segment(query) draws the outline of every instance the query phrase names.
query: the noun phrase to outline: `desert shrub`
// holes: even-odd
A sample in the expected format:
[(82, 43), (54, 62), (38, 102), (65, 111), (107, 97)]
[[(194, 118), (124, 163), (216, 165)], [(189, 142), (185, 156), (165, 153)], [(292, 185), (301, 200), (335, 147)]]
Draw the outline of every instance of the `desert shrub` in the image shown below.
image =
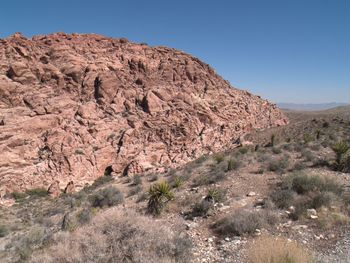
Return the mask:
[(92, 206), (95, 207), (104, 207), (108, 206), (109, 207), (117, 205), (123, 203), (124, 200), (123, 195), (120, 191), (120, 190), (113, 186), (111, 186), (100, 190), (96, 193), (90, 196), (90, 201)]
[(330, 192), (321, 192), (323, 193), (318, 193), (314, 196), (312, 198), (311, 203), (311, 207), (317, 209), (323, 206), (324, 207), (329, 207), (336, 199), (337, 201), (337, 197), (334, 193)]
[(308, 162), (310, 162), (314, 161), (315, 157), (315, 156), (312, 152), (312, 151), (305, 149), (304, 148), (301, 152), (301, 155), (304, 160)]
[(147, 208), (149, 213), (155, 215), (159, 215), (162, 211), (166, 203), (174, 198), (174, 195), (172, 191), (171, 192), (171, 187), (168, 182), (163, 181), (163, 182), (156, 183), (150, 186), (149, 193), (148, 207)]
[(9, 232), (7, 227), (3, 225), (0, 225), (0, 238), (3, 237), (5, 237), (8, 233)]
[(293, 150), (296, 152), (301, 152), (304, 148), (304, 146), (300, 144), (297, 144), (297, 143), (293, 145)]
[(274, 134), (272, 134), (270, 138), (270, 141), (268, 145), (270, 147), (274, 147), (276, 143), (276, 135)]
[(276, 154), (281, 154), (282, 152), (282, 150), (281, 149), (277, 147), (273, 147), (272, 150), (273, 153)]
[(195, 203), (195, 204), (192, 210), (189, 215), (191, 217), (189, 218), (198, 217), (202, 217), (207, 216), (211, 208), (212, 210), (213, 206), (213, 202), (206, 199), (204, 199), (199, 202)]
[(26, 191), (26, 194), (33, 197), (43, 197), (48, 196), (48, 191), (44, 188), (32, 188), (34, 189), (30, 189)]
[(86, 191), (87, 190), (92, 190), (97, 188), (98, 187), (108, 183), (114, 180), (112, 176), (104, 176), (106, 175), (102, 176), (96, 179), (91, 186), (87, 187)]
[(179, 188), (183, 185), (184, 181), (184, 179), (182, 177), (178, 176), (176, 176), (170, 183), (173, 188)]
[(290, 161), (288, 156), (283, 156), (282, 158), (276, 159), (271, 160), (268, 165), (268, 170), (271, 171), (276, 172), (281, 174), (285, 172), (289, 165)]
[(307, 209), (317, 209), (321, 207), (328, 207), (337, 200), (343, 201), (341, 199), (343, 188), (334, 178), (315, 175), (308, 175), (301, 173), (296, 173), (291, 175), (290, 175), (283, 178), (281, 186), (271, 193), (271, 198), (277, 207), (285, 209), (291, 206), (294, 206), (294, 211), (289, 216), (294, 220), (298, 219), (305, 214)]
[(66, 213), (63, 217), (61, 226), (61, 230), (64, 231), (73, 231), (77, 226), (76, 222), (73, 217), (71, 213)]
[(224, 157), (223, 155), (219, 154), (218, 154), (214, 156), (214, 160), (218, 163), (219, 163), (223, 162), (225, 158)]
[(86, 208), (82, 210), (77, 214), (77, 221), (81, 224), (86, 224), (90, 222), (93, 216), (91, 210), (87, 208)]
[(153, 173), (148, 176), (148, 180), (149, 182), (153, 182), (157, 181), (159, 177), (158, 176), (158, 175)]
[(137, 185), (133, 187), (129, 190), (128, 196), (130, 196), (128, 197), (133, 196), (141, 192), (143, 189), (141, 185)]
[(342, 162), (341, 167), (342, 172), (349, 173), (350, 173), (350, 155), (348, 155), (348, 156), (344, 158)]
[(213, 189), (209, 189), (207, 194), (205, 198), (206, 200), (211, 201), (217, 203), (225, 201), (226, 195), (226, 190), (218, 188), (211, 188)]
[(297, 164), (296, 162), (292, 169), (293, 170), (298, 170), (296, 171), (304, 170), (306, 167), (305, 163), (301, 162), (297, 162)]
[(303, 140), (305, 144), (309, 143), (314, 140), (313, 136), (311, 134), (307, 133), (303, 135)]
[(332, 150), (333, 150), (336, 156), (336, 163), (337, 165), (341, 165), (342, 160), (345, 154), (349, 151), (350, 147), (347, 142), (343, 141), (339, 141), (332, 146)]
[(316, 138), (318, 141), (321, 137), (321, 130), (316, 130)]
[(289, 179), (287, 176), (286, 181), (291, 180), (291, 189), (297, 193), (300, 194), (305, 194), (312, 191), (315, 192), (319, 191), (320, 192), (332, 192), (337, 194), (341, 193), (343, 189), (341, 185), (334, 179), (330, 177), (324, 177), (316, 175), (307, 175), (303, 174), (299, 173), (301, 174), (297, 174), (291, 175)]
[(11, 193), (11, 197), (17, 201), (15, 202), (17, 202), (21, 201), (27, 197), (27, 194), (26, 193), (14, 191), (14, 192)]
[(314, 151), (319, 151), (321, 147), (320, 144), (315, 144), (317, 143), (310, 145), (310, 149)]
[(238, 150), (239, 153), (243, 155), (247, 153), (248, 153), (249, 149), (248, 147), (240, 147)]
[(261, 212), (252, 211), (254, 212), (242, 210), (234, 214), (226, 217), (222, 219), (215, 223), (213, 227), (215, 232), (221, 235), (234, 235), (253, 234), (257, 228), (259, 229), (265, 224), (264, 219), (261, 215)]
[(288, 239), (264, 236), (259, 238), (251, 244), (247, 251), (248, 259), (248, 263), (310, 263), (314, 262), (313, 258), (310, 252), (306, 250), (295, 242)]
[[(227, 178), (228, 174), (227, 172), (226, 174), (226, 168), (220, 165), (216, 165), (218, 166), (213, 166), (207, 173), (203, 174), (200, 175), (193, 180), (193, 185), (195, 186), (208, 185), (216, 183), (221, 181)], [(224, 164), (226, 163), (221, 163)]]
[(147, 192), (142, 192), (138, 194), (136, 201), (138, 203), (142, 202), (147, 200), (149, 196)]
[(271, 198), (278, 208), (288, 208), (291, 204), (294, 199), (294, 197), (295, 193), (292, 190), (288, 189), (282, 189), (275, 191), (271, 194)]
[(150, 263), (154, 262), (165, 263), (169, 263), (173, 262), (184, 263), (192, 261), (192, 244), (189, 238), (186, 234), (171, 229), (168, 224), (156, 222), (149, 218), (133, 213), (124, 213), (120, 211), (110, 210), (100, 215), (96, 216), (90, 224), (80, 228), (73, 232), (57, 233), (52, 244), (43, 250), (35, 252), (30, 259), (30, 263), (54, 263), (58, 262), (71, 263), (117, 262), (143, 263)]
[(227, 167), (227, 171), (237, 170), (240, 166), (240, 163), (238, 161), (234, 159), (230, 159), (228, 162)]
[(140, 175), (134, 175), (132, 182), (133, 185), (141, 185), (142, 183), (142, 179)]

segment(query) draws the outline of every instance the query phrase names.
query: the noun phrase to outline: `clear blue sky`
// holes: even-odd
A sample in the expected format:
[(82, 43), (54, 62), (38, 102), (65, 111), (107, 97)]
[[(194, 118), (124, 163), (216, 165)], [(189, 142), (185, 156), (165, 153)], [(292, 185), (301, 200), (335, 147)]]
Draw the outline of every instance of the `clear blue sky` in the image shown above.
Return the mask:
[(146, 42), (151, 45), (165, 45), (186, 51), (212, 65), (217, 71), (234, 86), (251, 91), (275, 102), (318, 103), (334, 101), (339, 102), (350, 102), (350, 0), (344, 0), (214, 0), (177, 0), (169, 1), (135, 0), (131, 1), (85, 0), (63, 0), (57, 1), (41, 0), (1, 1), (0, 20), (0, 38), (4, 38), (18, 31), (29, 37), (36, 34), (43, 34), (61, 31), (68, 32), (97, 33), (115, 37), (125, 37), (136, 42)]

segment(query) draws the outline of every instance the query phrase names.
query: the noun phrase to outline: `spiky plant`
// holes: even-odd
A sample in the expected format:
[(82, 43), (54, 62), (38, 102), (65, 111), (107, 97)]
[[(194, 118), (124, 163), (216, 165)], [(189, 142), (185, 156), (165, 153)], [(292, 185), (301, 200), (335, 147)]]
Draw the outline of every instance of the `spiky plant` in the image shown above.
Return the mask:
[(164, 181), (161, 182), (157, 183), (156, 183), (150, 186), (149, 193), (148, 207), (148, 211), (150, 214), (157, 215), (161, 214), (162, 211), (166, 203), (174, 198), (174, 194), (171, 190), (171, 187), (168, 182)]
[(225, 197), (224, 198), (225, 194), (224, 191), (222, 189), (214, 188), (213, 189), (209, 189), (207, 196), (206, 195), (205, 200), (217, 203), (223, 201)]
[(336, 163), (337, 165), (341, 165), (342, 160), (345, 154), (349, 151), (350, 147), (347, 142), (343, 141), (339, 141), (332, 146), (332, 150), (335, 152), (336, 156)]

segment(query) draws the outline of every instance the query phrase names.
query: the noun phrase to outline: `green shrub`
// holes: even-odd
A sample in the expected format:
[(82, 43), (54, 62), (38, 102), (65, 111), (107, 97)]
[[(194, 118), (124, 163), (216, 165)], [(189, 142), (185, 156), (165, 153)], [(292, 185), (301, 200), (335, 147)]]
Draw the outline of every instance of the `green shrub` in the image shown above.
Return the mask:
[(272, 151), (274, 154), (281, 154), (282, 152), (282, 150), (280, 148), (274, 147), (273, 146)]
[(103, 176), (99, 177), (95, 180), (91, 186), (87, 187), (87, 190), (92, 190), (97, 188), (98, 187), (108, 183), (109, 182), (113, 181), (115, 179), (111, 176)]
[(290, 189), (277, 189), (279, 190), (275, 191), (271, 194), (271, 198), (278, 208), (285, 209), (292, 205), (292, 202), (294, 199), (295, 192)]
[(314, 140), (314, 139), (311, 134), (307, 133), (303, 135), (303, 140), (305, 144), (309, 143)]
[(132, 183), (134, 185), (138, 185), (142, 184), (142, 179), (140, 175), (134, 175)]
[(297, 193), (300, 194), (305, 194), (311, 192), (332, 192), (338, 194), (342, 192), (342, 186), (336, 181), (332, 178), (328, 177), (323, 177), (316, 175), (295, 174), (285, 180), (291, 180), (291, 189)]
[(77, 219), (80, 224), (86, 224), (90, 222), (93, 216), (91, 210), (86, 208), (82, 210), (77, 214)]
[(238, 161), (234, 159), (230, 159), (228, 162), (227, 169), (227, 171), (237, 170), (240, 166), (240, 163)]
[(223, 202), (225, 199), (226, 193), (227, 192), (222, 189), (216, 188), (211, 188), (213, 189), (209, 189), (208, 193), (205, 198), (206, 200), (211, 201), (216, 203)]
[(290, 161), (288, 156), (283, 156), (283, 157), (279, 159), (271, 160), (268, 166), (269, 171), (277, 172), (281, 174), (284, 173), (289, 166)]
[(128, 196), (130, 196), (128, 197), (133, 196), (141, 192), (143, 189), (141, 185), (137, 185), (133, 187), (129, 190)]
[(214, 160), (218, 163), (219, 163), (223, 162), (225, 158), (224, 157), (223, 155), (219, 154), (218, 154), (214, 156)]
[(196, 203), (193, 208), (190, 214), (190, 217), (203, 217), (208, 215), (208, 213), (213, 206), (213, 202), (206, 200), (208, 199), (204, 199), (201, 201)]
[(301, 156), (306, 160), (304, 161), (311, 162), (315, 160), (315, 156), (314, 155), (310, 150), (304, 149), (301, 152)]
[(337, 165), (341, 165), (342, 159), (345, 154), (349, 151), (350, 147), (347, 142), (343, 141), (339, 141), (332, 146), (332, 150), (335, 152), (336, 156), (336, 163)]
[(179, 188), (183, 185), (184, 181), (182, 177), (176, 176), (171, 183), (171, 186), (174, 188)]
[(240, 154), (244, 155), (244, 154), (248, 153), (249, 150), (248, 147), (240, 147), (238, 151)]
[(24, 199), (28, 196), (26, 193), (14, 191), (14, 192), (11, 193), (11, 197), (16, 200), (16, 202), (22, 201)]
[(159, 215), (162, 211), (166, 203), (174, 198), (174, 195), (169, 184), (167, 182), (163, 181), (163, 182), (156, 183), (150, 186), (149, 193), (148, 208), (148, 212), (154, 215)]
[(343, 188), (334, 178), (315, 175), (306, 175), (302, 173), (296, 173), (283, 178), (281, 186), (271, 194), (271, 198), (277, 207), (284, 209), (294, 206), (294, 211), (289, 215), (293, 220), (297, 220), (302, 216), (306, 214), (306, 209), (317, 209), (323, 206), (328, 208), (336, 199), (341, 201)]
[(97, 193), (90, 196), (90, 201), (92, 206), (95, 207), (104, 207), (108, 206), (109, 207), (117, 205), (123, 203), (124, 200), (123, 195), (120, 191), (120, 190), (113, 186), (112, 186), (105, 188), (98, 191)]
[(215, 232), (221, 235), (238, 235), (240, 236), (244, 234), (253, 234), (256, 229), (260, 229), (264, 224), (263, 218), (261, 217), (261, 213), (257, 212), (250, 212), (243, 210), (231, 215), (226, 217), (214, 224), (214, 228)]
[(30, 196), (37, 197), (43, 197), (48, 196), (48, 192), (47, 189), (43, 188), (33, 188), (35, 189), (30, 189), (26, 191), (26, 194)]
[(7, 227), (3, 225), (0, 225), (0, 238), (5, 237), (8, 233), (9, 232)]

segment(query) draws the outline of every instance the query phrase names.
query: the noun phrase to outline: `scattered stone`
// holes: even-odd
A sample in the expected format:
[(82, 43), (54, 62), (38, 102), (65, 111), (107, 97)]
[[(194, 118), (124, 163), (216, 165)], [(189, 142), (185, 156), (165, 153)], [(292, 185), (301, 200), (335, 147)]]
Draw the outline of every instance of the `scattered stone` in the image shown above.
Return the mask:
[(307, 214), (308, 218), (315, 219), (317, 219), (318, 218), (317, 213), (318, 212), (314, 209), (307, 209)]
[(258, 195), (254, 192), (250, 192), (246, 195), (249, 197), (252, 197)]

